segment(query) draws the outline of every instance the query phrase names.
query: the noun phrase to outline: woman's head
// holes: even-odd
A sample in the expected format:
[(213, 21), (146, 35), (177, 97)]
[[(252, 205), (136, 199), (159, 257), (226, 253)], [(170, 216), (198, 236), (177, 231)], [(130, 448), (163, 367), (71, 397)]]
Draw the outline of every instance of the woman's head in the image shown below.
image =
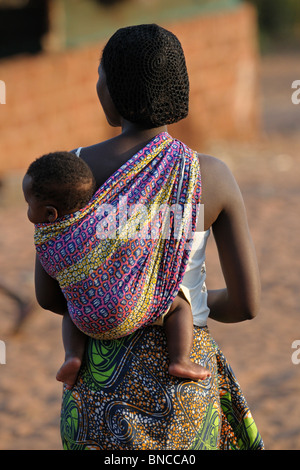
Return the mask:
[(179, 121), (188, 115), (189, 95), (189, 83), (184, 54), (180, 42), (174, 34), (155, 24), (143, 24), (145, 25), (132, 26), (119, 29), (109, 40), (104, 48), (101, 60), (101, 64), (106, 77), (106, 84), (113, 103), (117, 111), (124, 119), (148, 128), (171, 124)]

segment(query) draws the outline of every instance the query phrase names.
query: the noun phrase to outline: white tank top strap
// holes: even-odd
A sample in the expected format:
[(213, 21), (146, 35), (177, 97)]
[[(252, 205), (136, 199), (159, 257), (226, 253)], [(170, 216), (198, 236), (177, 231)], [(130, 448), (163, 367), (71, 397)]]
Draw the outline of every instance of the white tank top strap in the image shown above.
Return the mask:
[(77, 148), (77, 150), (75, 152), (76, 156), (80, 157), (80, 152), (81, 154), (82, 147), (81, 147)]

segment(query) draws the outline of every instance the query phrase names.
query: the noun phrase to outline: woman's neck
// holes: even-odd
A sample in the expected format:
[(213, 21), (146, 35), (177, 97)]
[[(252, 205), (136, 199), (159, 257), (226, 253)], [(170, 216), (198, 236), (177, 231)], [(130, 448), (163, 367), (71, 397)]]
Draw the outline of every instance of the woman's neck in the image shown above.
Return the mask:
[(138, 141), (144, 142), (145, 141), (150, 140), (157, 135), (163, 132), (167, 132), (167, 127), (166, 125), (154, 128), (144, 128), (138, 125), (125, 120), (122, 123), (122, 130), (121, 134), (124, 138), (128, 138), (133, 140), (137, 142)]

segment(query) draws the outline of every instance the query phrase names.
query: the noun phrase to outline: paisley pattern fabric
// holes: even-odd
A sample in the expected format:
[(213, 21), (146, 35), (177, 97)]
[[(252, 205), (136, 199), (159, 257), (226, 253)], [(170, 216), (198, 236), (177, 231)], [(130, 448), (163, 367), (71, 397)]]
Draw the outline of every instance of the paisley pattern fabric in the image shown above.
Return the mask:
[(116, 171), (95, 194), (88, 206), (73, 214), (63, 217), (54, 223), (38, 224), (35, 228), (35, 245), (40, 261), (46, 272), (57, 280), (68, 303), (68, 310), (75, 325), (86, 334), (98, 339), (113, 339), (125, 336), (153, 322), (168, 310), (179, 290), (189, 257), (190, 245), (196, 226), (201, 194), (200, 170), (197, 154), (182, 143), (164, 132), (154, 138), (151, 142)]
[(72, 390), (64, 390), (61, 417), (61, 436), (64, 449), (73, 450), (220, 450), (263, 450), (263, 443), (239, 385), (227, 361), (210, 335), (207, 327), (194, 327), (193, 359), (211, 370), (212, 376), (204, 381), (197, 382), (171, 377), (168, 372), (168, 358), (166, 340), (163, 329), (158, 326), (150, 326), (118, 340), (100, 341), (89, 339), (85, 360), (76, 385)]

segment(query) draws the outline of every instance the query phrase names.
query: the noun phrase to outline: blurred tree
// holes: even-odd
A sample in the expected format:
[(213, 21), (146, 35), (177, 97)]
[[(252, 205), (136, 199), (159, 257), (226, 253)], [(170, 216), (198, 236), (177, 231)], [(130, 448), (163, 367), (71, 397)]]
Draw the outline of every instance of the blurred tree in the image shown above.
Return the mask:
[(96, 0), (97, 3), (104, 6), (109, 7), (117, 4), (124, 1), (125, 0)]
[(42, 50), (41, 41), (43, 36), (48, 30), (48, 0), (6, 1), (0, 0), (0, 58), (22, 53), (37, 53)]
[(272, 44), (278, 46), (280, 40), (282, 46), (298, 45), (297, 44), (299, 40), (300, 18), (300, 0), (246, 0), (257, 8), (258, 15), (258, 19), (263, 47), (272, 47)]

